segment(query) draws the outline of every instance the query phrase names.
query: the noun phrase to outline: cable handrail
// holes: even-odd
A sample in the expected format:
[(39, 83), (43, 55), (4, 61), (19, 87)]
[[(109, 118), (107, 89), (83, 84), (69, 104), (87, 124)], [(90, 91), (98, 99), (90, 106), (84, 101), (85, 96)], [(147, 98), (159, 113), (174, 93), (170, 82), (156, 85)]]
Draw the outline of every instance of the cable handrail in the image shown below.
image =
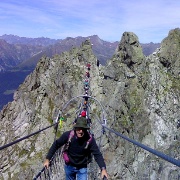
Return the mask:
[(37, 134), (49, 128), (51, 128), (51, 127), (56, 125), (58, 123), (54, 123), (54, 124), (44, 128), (40, 130), (26, 136), (21, 138), (9, 143), (2, 146), (0, 146), (0, 150), (2, 150), (17, 143), (23, 140), (27, 139), (32, 136)]
[(147, 146), (139, 142), (129, 138), (123, 135), (118, 132), (114, 131), (114, 130), (109, 128), (103, 124), (102, 125), (103, 127), (111, 132), (132, 143), (140, 147), (145, 150), (146, 150), (155, 155), (175, 165), (179, 167), (180, 167), (180, 160), (178, 160), (167, 155), (162, 153), (163, 152), (158, 151)]

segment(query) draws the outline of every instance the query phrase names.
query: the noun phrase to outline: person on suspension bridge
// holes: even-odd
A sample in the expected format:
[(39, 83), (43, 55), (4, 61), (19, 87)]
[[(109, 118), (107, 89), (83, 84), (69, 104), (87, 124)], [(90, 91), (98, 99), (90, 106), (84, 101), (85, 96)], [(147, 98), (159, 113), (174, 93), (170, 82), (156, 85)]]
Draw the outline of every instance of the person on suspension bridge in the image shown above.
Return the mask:
[(97, 58), (97, 66), (98, 68), (100, 63), (98, 59)]
[(89, 62), (86, 66), (88, 70), (90, 70), (91, 64)]
[(85, 77), (90, 78), (90, 74), (87, 70), (86, 75), (87, 76)]
[(63, 150), (64, 155), (64, 159), (65, 163), (64, 168), (65, 172), (66, 180), (78, 180), (87, 180), (87, 167), (88, 163), (90, 163), (89, 157), (91, 157), (91, 153), (94, 157), (94, 158), (98, 165), (101, 170), (101, 178), (105, 178), (104, 177), (108, 178), (108, 175), (106, 169), (106, 165), (103, 157), (97, 145), (95, 138), (88, 132), (89, 128), (87, 121), (85, 117), (78, 117), (73, 130), (64, 132), (61, 136), (60, 138), (55, 141), (54, 142), (50, 148), (46, 157), (46, 160), (44, 161), (44, 165), (47, 169), (49, 167), (50, 161), (54, 154), (58, 149), (64, 145), (64, 152)]
[(84, 88), (85, 92), (87, 90), (89, 90), (89, 85), (85, 85)]
[(89, 85), (89, 80), (87, 79), (85, 79), (84, 83), (85, 85)]

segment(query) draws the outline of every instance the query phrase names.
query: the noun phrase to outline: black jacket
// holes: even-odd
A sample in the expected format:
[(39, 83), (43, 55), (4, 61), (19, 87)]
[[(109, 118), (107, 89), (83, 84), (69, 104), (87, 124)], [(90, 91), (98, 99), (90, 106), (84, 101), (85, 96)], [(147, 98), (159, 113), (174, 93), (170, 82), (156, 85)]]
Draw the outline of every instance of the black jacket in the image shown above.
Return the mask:
[[(90, 156), (92, 152), (96, 161), (100, 168), (102, 169), (102, 167), (106, 167), (103, 157), (98, 147), (94, 138), (93, 136), (91, 140), (87, 149), (85, 149), (85, 147), (89, 138), (90, 138), (88, 133), (86, 131), (82, 138), (79, 138), (77, 137), (75, 131), (73, 136), (69, 145), (68, 151), (68, 155), (70, 160), (70, 163), (69, 164), (78, 168), (85, 167), (87, 167), (88, 161), (88, 156)], [(68, 142), (70, 131), (66, 131), (68, 132), (63, 133), (61, 137), (55, 141), (54, 142), (51, 147), (46, 157), (46, 158), (50, 160), (58, 148), (62, 147), (62, 146)]]

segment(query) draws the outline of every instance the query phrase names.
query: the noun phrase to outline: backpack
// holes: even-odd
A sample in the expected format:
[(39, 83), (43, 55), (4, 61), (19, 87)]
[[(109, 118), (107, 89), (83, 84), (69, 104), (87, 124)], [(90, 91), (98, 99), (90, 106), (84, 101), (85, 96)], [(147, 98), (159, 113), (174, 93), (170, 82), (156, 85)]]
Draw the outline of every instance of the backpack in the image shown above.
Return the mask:
[[(68, 140), (66, 144), (64, 145), (62, 153), (63, 157), (64, 160), (67, 165), (70, 161), (68, 155), (68, 151), (69, 145), (71, 141), (71, 140), (74, 136), (74, 130), (71, 130), (69, 134)], [(86, 143), (85, 149), (87, 149), (89, 145), (89, 144), (92, 140), (92, 134), (89, 133), (90, 138), (89, 139)], [(87, 157), (89, 158), (87, 159), (91, 159), (91, 155)], [(88, 164), (90, 161), (92, 160), (88, 160)]]
[(82, 118), (83, 117), (86, 117), (86, 111), (84, 109), (81, 113)]

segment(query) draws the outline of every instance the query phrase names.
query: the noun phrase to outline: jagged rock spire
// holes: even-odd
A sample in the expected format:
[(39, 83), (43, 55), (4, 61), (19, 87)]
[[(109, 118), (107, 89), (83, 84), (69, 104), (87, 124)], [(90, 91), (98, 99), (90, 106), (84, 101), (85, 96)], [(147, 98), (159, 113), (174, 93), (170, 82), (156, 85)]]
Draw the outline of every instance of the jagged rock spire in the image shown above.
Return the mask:
[(168, 37), (167, 37), (163, 40), (161, 44), (161, 48), (159, 54), (160, 61), (164, 67), (168, 68), (168, 70), (170, 73), (175, 75), (178, 76), (180, 75), (180, 28), (176, 28), (176, 29), (171, 30), (168, 35)]
[(130, 32), (124, 32), (123, 34), (120, 42), (117, 49), (117, 56), (120, 60), (123, 63), (127, 64), (128, 67), (133, 66), (135, 64), (141, 64), (144, 58), (143, 51), (142, 53), (142, 48), (139, 42), (138, 38), (134, 33)]

